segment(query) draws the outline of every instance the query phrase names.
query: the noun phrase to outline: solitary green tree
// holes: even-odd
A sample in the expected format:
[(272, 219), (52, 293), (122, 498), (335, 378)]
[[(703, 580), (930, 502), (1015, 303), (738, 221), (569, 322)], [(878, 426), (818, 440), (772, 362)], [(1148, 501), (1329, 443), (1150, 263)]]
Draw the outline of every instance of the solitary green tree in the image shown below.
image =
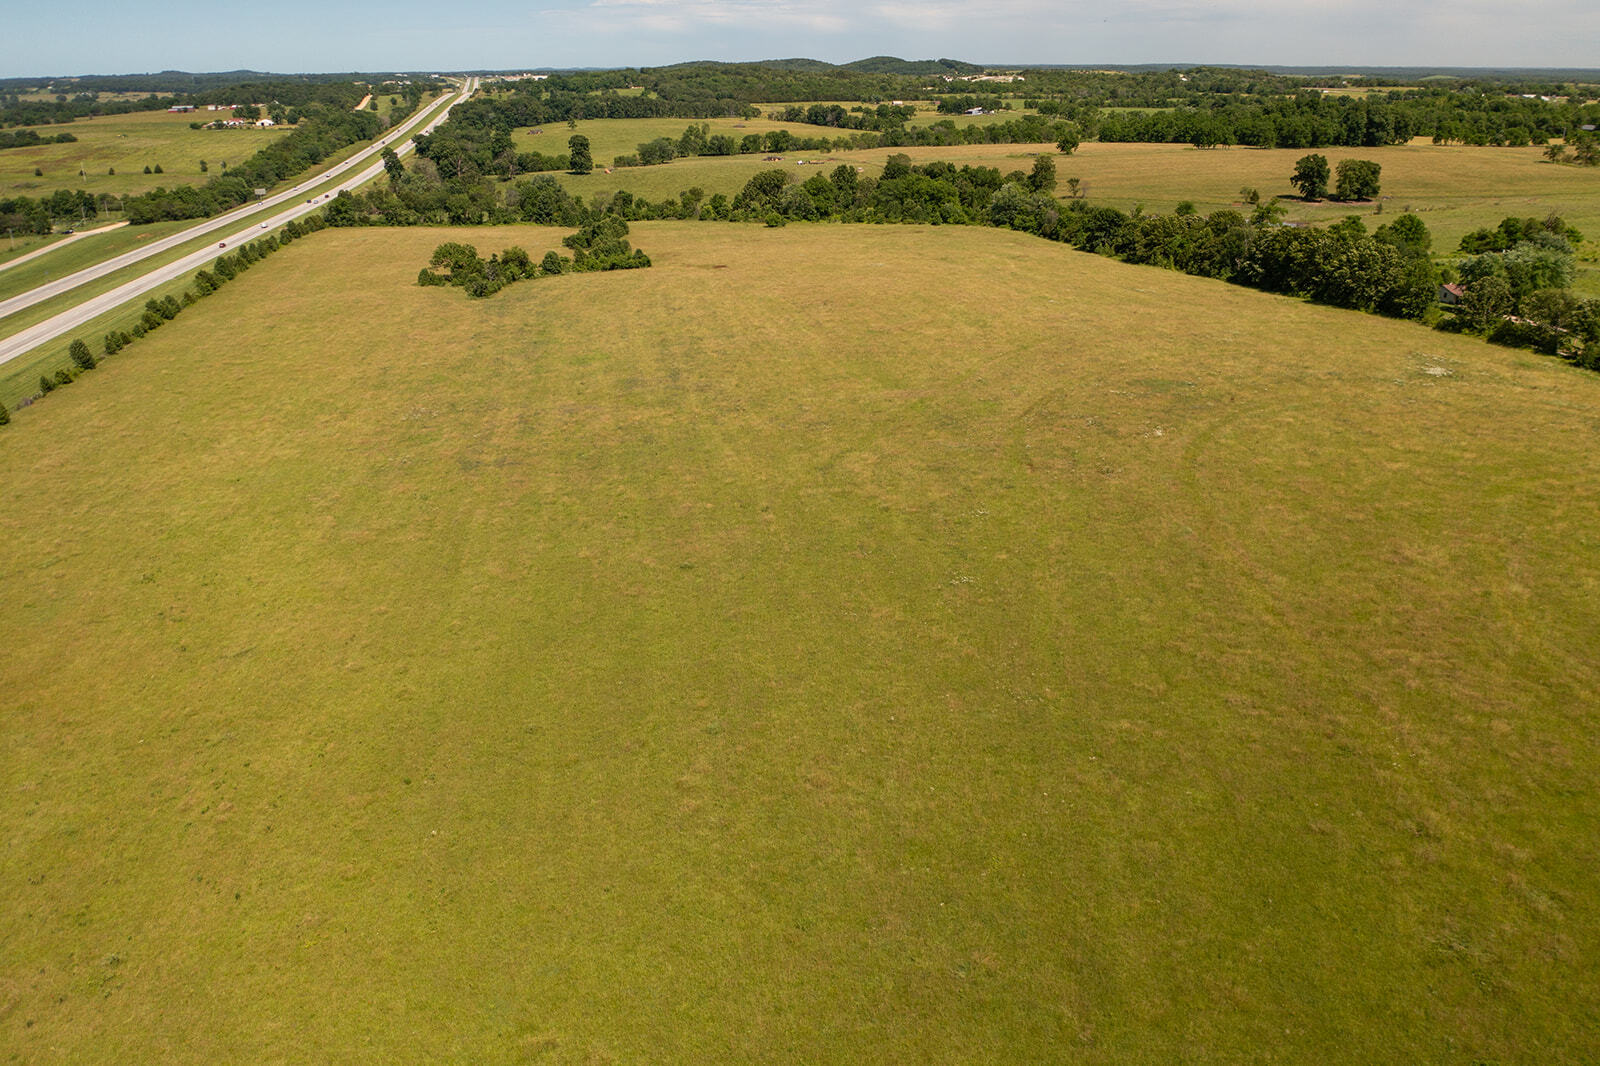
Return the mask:
[(1380, 191), (1380, 164), (1373, 161), (1351, 159), (1339, 161), (1336, 168), (1336, 184), (1334, 198), (1342, 201), (1369, 200), (1377, 197)]
[(403, 178), (405, 171), (404, 166), (393, 149), (385, 147), (381, 155), (383, 165), (391, 183), (397, 183)]
[(1314, 153), (1302, 157), (1297, 161), (1291, 182), (1306, 200), (1321, 199), (1326, 196), (1330, 172), (1329, 166), (1326, 156)]
[(586, 175), (591, 173), (593, 169), (593, 164), (589, 139), (585, 135), (576, 134), (569, 138), (569, 168), (571, 173), (577, 175)]
[(2, 402), (0, 403), (0, 426), (9, 424), (10, 416), (8, 411)]
[(1081, 130), (1074, 124), (1068, 122), (1062, 135), (1056, 142), (1057, 148), (1062, 154), (1069, 155), (1079, 146), (1081, 138)]
[(84, 370), (93, 369), (96, 365), (96, 360), (86, 343), (80, 339), (75, 339), (69, 347), (69, 355), (75, 365)]
[(1047, 155), (1040, 155), (1035, 158), (1032, 170), (1028, 180), (1029, 188), (1037, 192), (1049, 192), (1053, 190), (1057, 183), (1055, 160)]
[(1431, 244), (1431, 235), (1426, 226), (1416, 214), (1404, 213), (1391, 223), (1380, 226), (1374, 234), (1374, 239), (1392, 246), (1406, 255), (1425, 255)]

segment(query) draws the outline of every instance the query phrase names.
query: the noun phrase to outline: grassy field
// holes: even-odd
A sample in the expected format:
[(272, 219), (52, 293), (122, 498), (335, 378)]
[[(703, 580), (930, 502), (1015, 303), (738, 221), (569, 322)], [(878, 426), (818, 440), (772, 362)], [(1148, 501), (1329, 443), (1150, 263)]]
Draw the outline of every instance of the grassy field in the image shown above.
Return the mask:
[(658, 224), (633, 227), (654, 269), (523, 282), (484, 302), (414, 282), (439, 241), (552, 249), (557, 230), (337, 230), (295, 244), (0, 432), (0, 625), (1, 751), (0, 1058), (21, 1062), (1411, 1062), (1584, 1063), (1600, 1059), (1600, 812), (1592, 708), (1600, 704), (1600, 550), (1599, 376), (1464, 338), (1097, 258), (1010, 232), (951, 228)]
[[(0, 265), (19, 258), (44, 246), (58, 241), (61, 235), (57, 234), (40, 235), (36, 234), (23, 235), (12, 233), (6, 236), (4, 244), (0, 244)], [(4, 275), (0, 272), (0, 284), (4, 284)]]
[[(908, 125), (913, 128), (932, 125), (944, 121), (949, 121), (959, 128), (970, 126), (988, 126), (1012, 121), (1036, 113), (1033, 111), (1022, 107), (1020, 101), (1012, 101), (1012, 110), (1002, 110), (980, 115), (957, 114), (953, 115), (938, 113), (935, 105), (920, 104), (925, 108), (911, 119)], [(979, 91), (978, 95), (986, 95)]]
[[(527, 127), (514, 131), (514, 140), (519, 151), (538, 151), (547, 155), (567, 153), (569, 137), (580, 134), (590, 139), (592, 156), (597, 168), (608, 167), (616, 156), (635, 154), (639, 144), (663, 137), (677, 141), (690, 125), (708, 125), (711, 135), (727, 135), (739, 139), (750, 134), (761, 134), (780, 129), (788, 130), (797, 137), (833, 137), (851, 132), (798, 123), (775, 122), (764, 118), (748, 119), (725, 118), (696, 121), (679, 118), (657, 119), (599, 119), (580, 121), (570, 128), (564, 122), (546, 126), (537, 134)], [(740, 157), (706, 157), (709, 162), (723, 162)], [(695, 158), (683, 161), (691, 164)]]
[[(0, 195), (40, 197), (61, 188), (123, 196), (146, 192), (160, 186), (199, 184), (223, 173), (222, 163), (237, 164), (287, 133), (288, 129), (191, 130), (190, 122), (208, 122), (231, 113), (199, 111), (192, 113), (145, 112), (80, 119), (70, 124), (36, 127), (43, 137), (67, 131), (79, 139), (75, 142), (0, 150)], [(162, 165), (163, 174), (143, 174), (143, 168)], [(209, 171), (203, 175), (198, 167), (202, 159), (208, 161)]]
[[(7, 299), (59, 278), (68, 276), (86, 267), (135, 249), (194, 225), (194, 220), (181, 220), (138, 226), (125, 226), (90, 236), (0, 272), (0, 299)], [(91, 228), (105, 226), (120, 217), (113, 213), (91, 224)], [(32, 246), (37, 248), (42, 241), (36, 238)]]

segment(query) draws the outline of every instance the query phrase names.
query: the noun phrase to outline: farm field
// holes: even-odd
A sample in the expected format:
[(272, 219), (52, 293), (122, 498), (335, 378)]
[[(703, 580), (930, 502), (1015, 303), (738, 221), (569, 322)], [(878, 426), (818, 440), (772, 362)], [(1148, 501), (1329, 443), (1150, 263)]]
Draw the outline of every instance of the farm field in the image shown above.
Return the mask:
[[(583, 135), (590, 139), (592, 156), (597, 169), (608, 167), (616, 156), (634, 154), (639, 144), (663, 137), (677, 141), (689, 125), (709, 125), (711, 135), (727, 135), (738, 139), (750, 134), (764, 134), (776, 130), (787, 130), (798, 137), (836, 136), (848, 132), (801, 123), (774, 122), (765, 118), (747, 119), (728, 118), (695, 120), (680, 118), (653, 119), (595, 119), (579, 121), (570, 129), (566, 123), (554, 123), (540, 128), (544, 132), (536, 134), (529, 127), (514, 130), (513, 139), (519, 151), (537, 151), (547, 155), (566, 154), (570, 136)], [(681, 161), (691, 163), (701, 159), (714, 163), (742, 158), (734, 157), (695, 157)]]
[(1, 883), (0, 1044), (15, 1061), (1283, 1062), (1350, 1061), (1581, 1063), (1600, 1059), (1600, 801), (1597, 797), (1600, 452), (1600, 376), (1478, 341), (1099, 258), (1012, 232), (973, 228), (636, 223), (653, 269), (524, 281), (483, 302), (414, 281), (437, 243), (558, 248), (562, 230), (328, 230), (279, 252), (0, 433), (0, 648)]
[[(44, 196), (62, 188), (122, 196), (147, 192), (157, 187), (200, 184), (223, 173), (222, 163), (239, 164), (269, 143), (285, 135), (293, 127), (269, 129), (191, 130), (190, 122), (229, 117), (229, 113), (200, 111), (192, 113), (145, 112), (80, 119), (72, 123), (35, 127), (42, 137), (70, 132), (78, 141), (0, 150), (0, 196)], [(143, 174), (143, 167), (161, 165), (163, 174)], [(209, 172), (202, 174), (198, 163), (208, 160)], [(43, 171), (43, 177), (34, 175), (35, 168)]]
[[(1004, 123), (1037, 113), (1033, 110), (1022, 107), (1021, 101), (1008, 101), (1012, 109), (1004, 109), (980, 115), (956, 114), (938, 114), (935, 104), (919, 103), (919, 111), (907, 124), (912, 128), (930, 126), (940, 122), (949, 121), (959, 128), (970, 126), (986, 126)], [(989, 95), (982, 90), (974, 90), (975, 95)]]

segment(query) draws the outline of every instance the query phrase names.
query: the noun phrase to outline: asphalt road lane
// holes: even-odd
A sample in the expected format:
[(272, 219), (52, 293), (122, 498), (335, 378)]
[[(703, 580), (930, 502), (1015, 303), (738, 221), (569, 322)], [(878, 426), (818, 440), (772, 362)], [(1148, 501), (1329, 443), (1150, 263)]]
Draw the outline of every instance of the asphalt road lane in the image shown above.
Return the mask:
[[(405, 154), (411, 150), (411, 137), (417, 132), (428, 133), (447, 117), (451, 108), (471, 94), (477, 82), (471, 81), (439, 110), (429, 109), (384, 137), (382, 141), (319, 176), (269, 198), (206, 221), (167, 238), (0, 303), (0, 318), (144, 259), (189, 242), (202, 235), (218, 234), (220, 243), (229, 246), (261, 236), (292, 219), (320, 209), (335, 192), (360, 186), (384, 170), (380, 158), (343, 182), (332, 192), (318, 195), (313, 203), (304, 202), (304, 188), (321, 184), (380, 155), (390, 140), (400, 139), (396, 154)], [(101, 314), (204, 265), (226, 251), (214, 244), (168, 264), (0, 341), (0, 365), (80, 326)], [(261, 212), (293, 200), (291, 208), (262, 220)]]

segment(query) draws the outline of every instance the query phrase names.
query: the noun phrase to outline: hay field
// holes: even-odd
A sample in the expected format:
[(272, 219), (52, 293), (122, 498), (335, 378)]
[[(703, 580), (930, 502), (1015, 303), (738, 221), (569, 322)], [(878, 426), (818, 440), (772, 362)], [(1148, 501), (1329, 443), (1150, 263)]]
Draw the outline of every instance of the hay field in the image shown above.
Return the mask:
[(1599, 454), (1600, 378), (1522, 352), (1085, 255), (1006, 231), (950, 228), (654, 224), (633, 227), (654, 269), (523, 282), (484, 302), (413, 282), (437, 242), (556, 248), (558, 230), (329, 231), (289, 247), (0, 433), (1, 761), (0, 1047), (21, 1062), (1416, 1062), (1582, 1063), (1600, 1058), (1600, 807), (1594, 709), (1600, 702)]
[[(72, 123), (35, 127), (44, 138), (67, 132), (78, 138), (76, 142), (44, 144), (0, 151), (0, 195), (41, 197), (62, 188), (123, 196), (144, 193), (159, 187), (201, 184), (224, 173), (221, 163), (237, 164), (288, 132), (292, 127), (266, 129), (192, 130), (189, 123), (231, 117), (231, 113), (201, 111), (190, 113), (145, 112), (80, 119)], [(161, 165), (163, 174), (143, 174), (143, 167)], [(210, 170), (202, 175), (198, 163), (206, 159)], [(43, 177), (34, 175), (35, 168), (43, 171)]]

